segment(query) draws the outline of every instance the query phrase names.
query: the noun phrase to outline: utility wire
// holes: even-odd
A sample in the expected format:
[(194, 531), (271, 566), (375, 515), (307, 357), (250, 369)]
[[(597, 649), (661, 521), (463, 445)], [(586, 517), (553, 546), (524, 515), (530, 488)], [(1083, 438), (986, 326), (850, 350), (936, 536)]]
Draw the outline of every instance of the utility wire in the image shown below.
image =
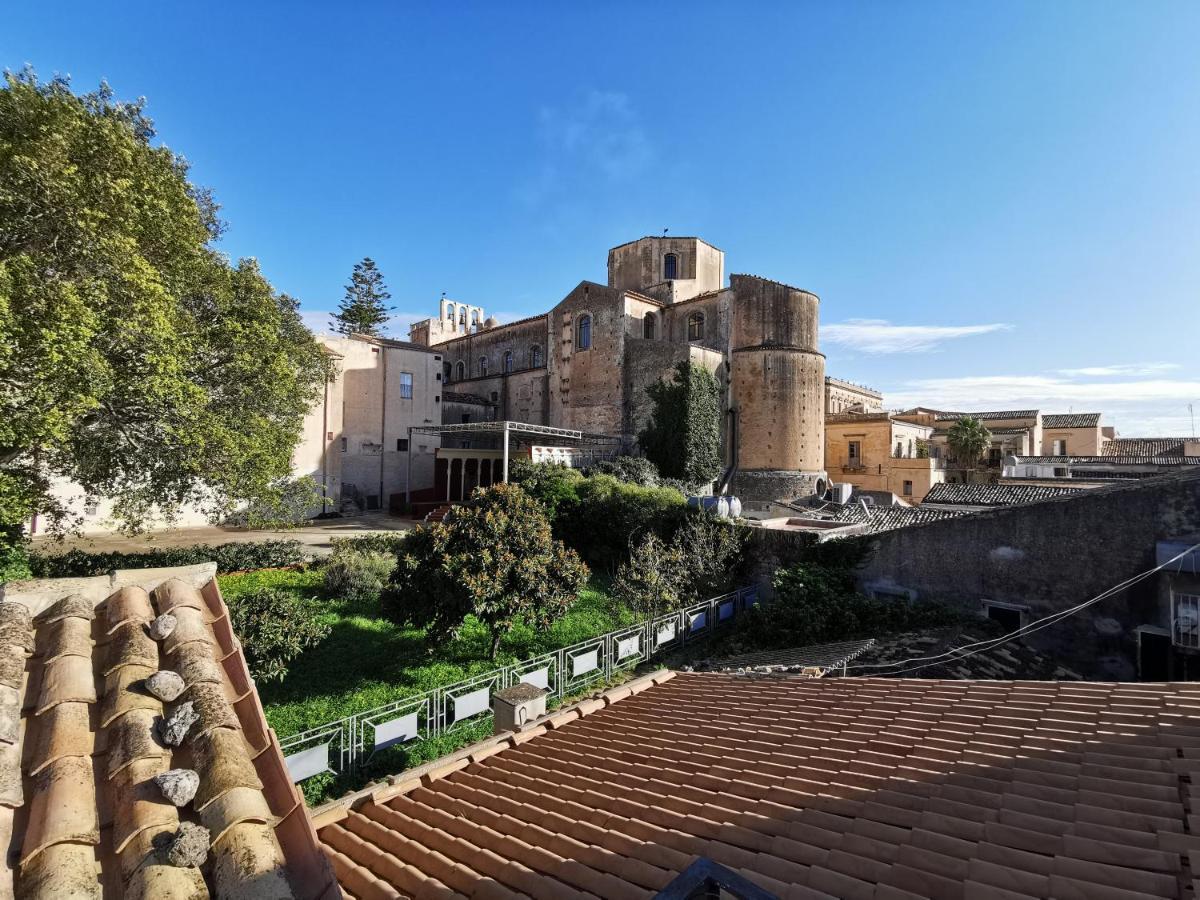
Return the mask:
[[(1012, 640), (1053, 625), (1084, 609), (1112, 596), (1146, 579), (1200, 548), (1200, 543), (1186, 549), (1160, 564), (1121, 582), (1098, 595), (1074, 607), (1048, 615), (1005, 635), (972, 643), (951, 649), (937, 656), (919, 657), (887, 663), (865, 663), (850, 666), (846, 669), (895, 669), (898, 665), (909, 667), (881, 674), (892, 676), (922, 669), (947, 662), (960, 660), (997, 647)], [(910, 667), (909, 663), (922, 663)]]

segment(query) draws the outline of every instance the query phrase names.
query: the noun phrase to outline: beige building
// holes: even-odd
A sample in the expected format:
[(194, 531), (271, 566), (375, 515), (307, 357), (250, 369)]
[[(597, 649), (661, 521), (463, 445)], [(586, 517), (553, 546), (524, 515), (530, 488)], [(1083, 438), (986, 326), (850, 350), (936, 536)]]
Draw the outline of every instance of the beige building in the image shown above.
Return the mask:
[(832, 481), (852, 484), (861, 491), (889, 492), (909, 502), (919, 503), (933, 485), (941, 483), (945, 479), (944, 461), (926, 456), (934, 427), (901, 420), (894, 414), (880, 413), (840, 413), (825, 416), (825, 465)]
[(410, 449), (408, 428), (442, 424), (442, 354), (424, 346), (382, 338), (354, 335), (346, 337), (319, 336), (318, 340), (337, 360), (338, 375), (327, 384), (322, 400), (306, 417), (303, 438), (294, 455), (294, 474), (310, 477), (325, 489), (324, 511), (354, 511), (388, 509), (393, 499), (406, 493), (410, 460), (414, 491), (433, 486), (435, 452), (439, 445), (436, 435), (415, 435)]
[(874, 389), (826, 376), (825, 381), (825, 411), (827, 415), (848, 412), (883, 412), (883, 395)]
[(1106, 440), (1113, 437), (1112, 429), (1101, 427), (1101, 413), (1081, 413), (1077, 414), (1047, 414), (1042, 417), (1042, 445), (1037, 455), (1058, 456), (1099, 456)]
[(689, 361), (713, 371), (722, 387), (726, 468), (717, 485), (748, 500), (790, 498), (822, 491), (827, 483), (824, 461), (825, 372), (818, 344), (818, 297), (808, 292), (753, 275), (731, 275), (726, 286), (724, 252), (698, 237), (646, 237), (609, 250), (607, 284), (582, 281), (548, 312), (499, 327), (480, 308), (442, 299), (438, 317), (416, 323), (409, 334), (413, 341), (442, 353), (442, 377), (454, 397), (443, 413), (444, 422), (510, 420), (617, 436), (631, 452), (652, 411), (646, 388), (663, 378), (671, 378), (678, 363)]

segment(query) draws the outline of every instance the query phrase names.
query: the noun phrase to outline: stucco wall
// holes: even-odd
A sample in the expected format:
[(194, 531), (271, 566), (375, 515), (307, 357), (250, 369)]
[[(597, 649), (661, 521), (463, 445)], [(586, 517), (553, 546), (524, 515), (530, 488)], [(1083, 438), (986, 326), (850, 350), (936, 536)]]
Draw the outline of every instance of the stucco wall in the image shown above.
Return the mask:
[(1095, 456), (1100, 455), (1104, 439), (1099, 425), (1089, 428), (1043, 428), (1041, 449), (1033, 455), (1051, 455), (1054, 451), (1054, 440), (1062, 440), (1066, 441), (1066, 455), (1083, 456)]

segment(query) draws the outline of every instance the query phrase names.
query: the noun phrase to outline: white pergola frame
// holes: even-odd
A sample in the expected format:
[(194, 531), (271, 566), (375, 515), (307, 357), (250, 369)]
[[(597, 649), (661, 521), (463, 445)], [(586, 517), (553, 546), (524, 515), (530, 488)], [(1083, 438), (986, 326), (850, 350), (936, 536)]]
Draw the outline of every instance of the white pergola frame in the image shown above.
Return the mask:
[(502, 481), (508, 483), (510, 441), (515, 439), (519, 442), (532, 443), (529, 438), (540, 437), (553, 439), (557, 442), (575, 445), (620, 445), (621, 438), (578, 430), (508, 420), (501, 421), (439, 425), (409, 426), (406, 458), (407, 470), (405, 498), (407, 504), (411, 503), (411, 485), (413, 444), (412, 439), (413, 434), (450, 435), (477, 434), (501, 437), (502, 455)]

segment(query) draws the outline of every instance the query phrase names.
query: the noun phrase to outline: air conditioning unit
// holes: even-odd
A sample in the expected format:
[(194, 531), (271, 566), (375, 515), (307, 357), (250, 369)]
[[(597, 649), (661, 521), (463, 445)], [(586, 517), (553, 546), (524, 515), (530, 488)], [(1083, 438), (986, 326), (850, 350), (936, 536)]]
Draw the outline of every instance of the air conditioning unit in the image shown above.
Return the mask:
[(831, 496), (833, 501), (840, 504), (846, 504), (850, 502), (853, 491), (853, 485), (849, 483), (833, 483), (830, 487)]

